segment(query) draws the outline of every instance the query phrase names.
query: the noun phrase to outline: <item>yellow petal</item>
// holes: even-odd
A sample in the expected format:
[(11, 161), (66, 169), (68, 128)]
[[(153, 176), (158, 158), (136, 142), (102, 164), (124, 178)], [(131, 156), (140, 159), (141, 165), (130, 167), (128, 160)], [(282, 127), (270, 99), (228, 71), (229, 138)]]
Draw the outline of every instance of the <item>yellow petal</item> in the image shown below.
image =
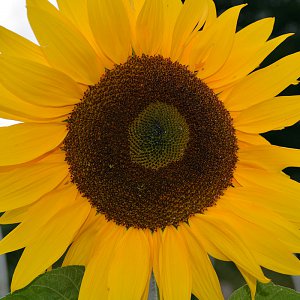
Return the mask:
[(250, 133), (259, 133), (266, 132), (272, 130), (278, 130), (288, 126), (290, 126), (297, 122), (300, 118), (300, 96), (280, 96), (263, 102), (253, 106), (247, 109), (242, 111), (234, 120), (234, 125), (236, 129)]
[(47, 65), (48, 64), (39, 46), (19, 35), (1, 26), (0, 27), (0, 42), (1, 40), (0, 53), (8, 55), (18, 57), (31, 60), (39, 63)]
[(110, 58), (114, 63), (118, 64), (126, 61), (131, 54), (131, 36), (130, 25), (127, 13), (122, 0), (107, 1), (91, 0), (87, 0), (88, 8), (88, 12), (90, 21), (90, 25), (96, 41), (100, 49), (102, 49), (106, 56)]
[[(184, 238), (186, 242), (191, 262), (192, 280), (192, 290), (194, 295), (198, 298), (202, 300), (208, 300), (212, 299), (219, 300), (223, 300), (224, 298), (221, 291), (220, 283), (210, 260), (206, 252), (201, 244), (201, 241), (194, 238), (189, 232), (186, 227), (190, 225), (184, 224), (179, 227), (179, 232)], [(193, 229), (191, 227), (191, 232)]]
[(19, 249), (29, 245), (36, 237), (41, 227), (42, 227), (56, 214), (62, 209), (68, 206), (70, 207), (74, 204), (77, 193), (76, 188), (72, 187), (68, 187), (66, 188), (61, 188), (49, 193), (43, 197), (38, 201), (31, 206), (27, 211), (22, 223), (18, 225), (15, 229), (2, 239), (0, 243), (0, 252), (1, 254)]
[(146, 286), (146, 287), (142, 296), (141, 300), (147, 300), (149, 299), (148, 295), (149, 297), (149, 293), (150, 283), (151, 275), (150, 275), (147, 281)]
[(290, 179), (288, 175), (281, 173), (269, 172), (263, 169), (258, 169), (252, 168), (242, 167), (238, 164), (236, 169), (234, 175), (238, 180), (244, 187), (264, 187), (264, 188), (278, 191), (282, 190), (282, 192), (289, 193), (295, 198), (300, 191), (300, 185), (295, 181)]
[(247, 167), (262, 168), (269, 170), (279, 171), (287, 167), (291, 166), (296, 167), (300, 166), (300, 150), (282, 147), (271, 145), (261, 145), (257, 146), (253, 146), (242, 149), (239, 150), (238, 155), (240, 163), (247, 166)]
[(132, 9), (135, 13), (136, 18), (137, 17), (142, 8), (144, 4), (145, 0), (124, 0), (124, 2), (129, 2)]
[(296, 82), (296, 81), (300, 75), (300, 52), (298, 52), (287, 56), (267, 67), (257, 71), (251, 74), (237, 84), (228, 92), (219, 94), (219, 99), (223, 100), (227, 109), (234, 111), (242, 110), (261, 102), (272, 98), (277, 95), (288, 86)]
[(105, 226), (106, 221), (103, 215), (98, 214), (96, 217), (96, 211), (92, 208), (89, 216), (84, 224), (75, 237), (73, 242), (68, 251), (63, 262), (63, 266), (70, 265), (85, 265), (89, 262), (90, 256), (95, 246), (95, 242), (97, 235), (101, 229), (101, 228)]
[[(150, 254), (149, 264), (150, 266), (150, 270), (147, 281), (146, 286), (143, 293), (141, 300), (148, 300), (149, 291), (151, 278), (154, 277), (153, 265), (154, 249), (153, 236), (152, 232), (148, 229), (144, 229), (143, 231), (146, 236), (148, 242)], [(157, 286), (157, 281), (156, 284)]]
[(238, 268), (240, 272), (244, 278), (250, 290), (251, 294), (251, 300), (255, 300), (256, 288), (257, 282), (256, 278), (243, 269), (244, 268), (239, 267)]
[(125, 299), (140, 300), (146, 287), (151, 271), (150, 264), (150, 253), (149, 244), (145, 234), (142, 230), (131, 228), (129, 228), (119, 242), (116, 249), (115, 254), (112, 260), (108, 276), (109, 299), (114, 300)]
[(98, 82), (101, 75), (104, 71), (103, 65), (99, 61), (95, 52), (88, 42), (72, 23), (62, 16), (60, 12), (55, 9), (46, 1), (27, 0), (28, 18), (35, 35), (41, 46), (46, 58), (53, 67), (65, 73), (78, 82), (90, 85)]
[(0, 95), (1, 93), (0, 102), (0, 117), (10, 119), (16, 120), (24, 122), (34, 122), (61, 121), (65, 120), (72, 109), (70, 106), (60, 107), (52, 107), (40, 106), (34, 105), (24, 101), (13, 94), (7, 90), (4, 86), (0, 84)]
[(223, 72), (225, 73), (223, 78), (213, 81), (217, 78), (221, 77), (222, 70), (210, 78), (205, 80), (208, 85), (216, 92), (214, 93), (219, 93), (224, 90), (232, 86), (237, 82), (259, 66), (262, 61), (275, 49), (283, 42), (293, 34), (285, 34), (266, 42), (261, 47), (257, 47), (253, 48), (249, 44), (247, 49), (243, 50), (245, 48), (238, 48), (241, 58), (237, 57), (237, 55), (233, 56), (231, 60), (230, 59), (226, 62), (227, 70)]
[(145, 234), (149, 244), (150, 250), (150, 261), (152, 267), (153, 264), (154, 248), (153, 239), (153, 235), (152, 231), (148, 229), (144, 229), (144, 234)]
[(10, 121), (25, 122), (33, 122), (33, 120), (31, 119), (29, 119), (25, 117), (17, 116), (17, 115), (13, 113), (9, 113), (7, 112), (1, 111), (1, 106), (0, 108), (0, 117), (1, 119), (5, 119), (9, 121), (10, 119)]
[(198, 226), (197, 225), (197, 215), (190, 217), (189, 222), (189, 226), (184, 226), (197, 241), (201, 241), (201, 243), (206, 251), (213, 257), (224, 261), (229, 261), (230, 259), (212, 242), (210, 238), (207, 238), (204, 234), (203, 236), (202, 229)]
[(89, 30), (86, 30), (89, 26), (88, 14), (87, 9), (87, 0), (57, 0), (58, 7), (62, 14), (72, 21), (75, 26), (86, 36), (89, 32)]
[(299, 199), (300, 187), (299, 183), (292, 180), (285, 174), (272, 173), (257, 169), (245, 168), (240, 168), (238, 167), (235, 172), (235, 177), (240, 184), (244, 187), (244, 193), (239, 193), (238, 197), (242, 199), (256, 201), (283, 216), (288, 220), (292, 222), (299, 222), (300, 220), (299, 214), (300, 208), (300, 203)]
[(16, 268), (12, 279), (11, 288), (12, 291), (22, 288), (31, 282), (36, 277), (47, 269), (51, 265), (61, 257), (72, 241), (74, 236), (87, 217), (90, 209), (90, 206), (88, 202), (75, 202), (70, 206), (59, 212), (48, 221), (46, 225), (41, 228), (33, 241), (24, 250)]
[[(236, 20), (238, 16), (241, 6), (237, 6), (230, 9), (224, 12), (220, 17), (216, 19), (208, 26), (204, 26), (203, 30), (197, 32), (194, 37), (189, 46), (187, 47), (185, 55), (186, 62), (190, 67), (191, 71), (198, 71), (200, 72), (196, 75), (201, 78), (205, 77), (207, 76), (202, 76), (202, 69), (206, 63), (206, 69), (210, 63), (214, 69), (216, 66), (225, 63), (227, 58), (229, 49), (231, 49), (235, 32)], [(216, 50), (217, 52), (216, 45), (222, 43), (223, 37), (220, 40), (220, 35), (222, 35), (224, 29), (223, 25), (232, 27), (232, 30), (227, 32), (227, 39), (224, 44), (225, 48), (225, 55), (221, 54), (221, 55), (217, 60), (217, 64), (214, 64), (213, 59), (209, 59), (209, 57), (212, 53), (213, 56), (217, 55)]]
[(1, 54), (0, 61), (0, 66), (2, 70), (0, 79), (2, 84), (11, 92), (21, 99), (27, 102), (35, 105), (44, 106), (57, 107), (76, 104), (82, 97), (82, 91), (72, 79), (63, 73), (52, 68), (27, 60), (8, 57)]
[(63, 160), (59, 163), (49, 163), (45, 161), (29, 166), (22, 167), (5, 173), (0, 173), (0, 211), (10, 210), (24, 206), (36, 201), (45, 194), (51, 191), (62, 182), (64, 178), (68, 175), (68, 165)]
[(2, 143), (2, 147), (0, 147), (0, 165), (5, 166), (23, 163), (37, 158), (59, 146), (65, 137), (67, 132), (66, 131), (66, 125), (61, 123), (45, 124), (23, 123), (25, 124), (18, 124), (8, 127), (0, 127), (0, 139)]
[(169, 57), (171, 48), (173, 33), (175, 24), (178, 16), (181, 10), (183, 4), (179, 1), (168, 0), (164, 0), (163, 2), (162, 0), (163, 8), (163, 15), (164, 21), (163, 34), (164, 34), (162, 47), (161, 52), (161, 54), (165, 57)]
[(28, 210), (31, 205), (27, 205), (22, 207), (7, 211), (0, 217), (0, 224), (11, 224), (23, 222)]
[[(64, 116), (60, 116), (56, 118), (52, 119), (48, 119), (44, 118), (45, 119), (40, 118), (36, 118), (32, 116), (24, 114), (23, 113), (12, 109), (12, 110), (6, 108), (2, 108), (0, 104), (0, 118), (8, 120), (12, 120), (22, 122), (38, 122), (36, 123), (42, 122), (40, 123), (49, 122), (58, 122), (66, 120), (67, 116), (67, 114)], [(1, 109), (5, 109), (5, 111), (1, 111)]]
[[(232, 56), (239, 55), (235, 58), (241, 59), (242, 55), (241, 50), (247, 50), (247, 48), (255, 48), (259, 47), (267, 41), (271, 34), (273, 30), (275, 18), (271, 17), (256, 21), (247, 26), (236, 33), (235, 38)], [(226, 66), (229, 67), (227, 64), (226, 62)], [(240, 48), (240, 51), (237, 49)], [(222, 71), (224, 70), (222, 67)]]
[(250, 134), (237, 130), (236, 129), (236, 134), (238, 141), (242, 141), (249, 144), (254, 145), (270, 145), (270, 143), (265, 139), (261, 136), (257, 134)]
[(249, 57), (256, 54), (258, 50), (262, 47), (272, 32), (273, 27), (274, 23), (274, 18), (266, 18), (255, 22), (242, 29), (236, 33), (234, 37), (234, 41), (232, 49), (227, 61), (223, 66), (213, 78), (207, 78), (206, 81), (209, 82), (228, 76), (228, 74), (235, 74), (239, 69), (239, 67), (249, 60)]
[(237, 265), (243, 268), (252, 275), (261, 281), (265, 281), (265, 278), (259, 266), (254, 257), (243, 240), (235, 232), (231, 230), (227, 223), (220, 218), (210, 214), (210, 210), (206, 215), (197, 215), (193, 223), (200, 228), (204, 236), (208, 239), (210, 239), (221, 252)]
[(209, 54), (198, 72), (197, 76), (202, 79), (204, 79), (214, 74), (224, 65), (230, 54), (232, 49), (235, 35), (237, 22), (239, 14), (241, 10), (245, 5), (239, 5), (225, 11), (217, 20), (215, 24), (214, 34), (212, 38), (211, 36), (210, 43)]
[[(300, 252), (300, 233), (297, 227), (284, 218), (278, 214), (267, 208), (263, 206), (263, 201), (258, 200), (254, 201), (251, 194), (247, 194), (250, 190), (242, 188), (244, 189), (235, 189), (230, 193), (225, 193), (224, 197), (218, 201), (218, 207), (219, 207), (225, 210), (229, 210), (245, 220), (254, 223), (258, 225), (266, 230), (271, 232), (278, 237), (278, 239), (282, 241), (291, 248), (293, 252)], [(273, 198), (272, 196), (269, 198)], [(247, 201), (247, 197), (249, 198)]]
[(158, 287), (162, 289), (163, 299), (183, 300), (187, 300), (191, 298), (192, 280), (191, 275), (190, 262), (185, 243), (184, 242), (181, 236), (178, 232), (173, 226), (169, 226), (164, 229), (162, 242), (162, 246), (160, 249), (159, 260), (159, 264), (161, 280), (161, 286)]
[(22, 163), (21, 164), (4, 166), (0, 166), (0, 173), (3, 173), (8, 172), (14, 170), (18, 168), (26, 167), (27, 166), (31, 166), (37, 163), (47, 161), (47, 163), (61, 163), (64, 161), (65, 153), (59, 148), (56, 149), (46, 153), (43, 155), (38, 157), (33, 160)]
[(144, 4), (145, 0), (123, 0), (123, 3), (129, 20), (131, 33), (132, 35), (132, 43), (133, 53), (137, 47), (136, 28), (136, 24), (138, 16)]
[(89, 42), (94, 49), (101, 62), (105, 68), (112, 68), (113, 66), (111, 62), (103, 53), (99, 48), (95, 40), (92, 32), (90, 27), (89, 20), (87, 5), (87, 0), (57, 0), (58, 7), (62, 14), (69, 19), (84, 36)]
[(267, 268), (283, 274), (296, 275), (300, 275), (300, 262), (297, 257), (293, 255), (290, 251), (278, 238), (274, 233), (274, 235), (264, 229), (253, 222), (248, 222), (244, 220), (237, 215), (223, 210), (214, 210), (213, 216), (218, 217), (228, 224), (232, 232), (235, 232), (248, 247), (258, 264)]
[(207, 1), (208, 5), (208, 13), (204, 27), (205, 28), (209, 26), (214, 23), (217, 18), (217, 14), (215, 2), (213, 0), (209, 0)]
[[(216, 207), (236, 213), (242, 218), (246, 220), (257, 224), (267, 230), (272, 232), (277, 235), (279, 239), (297, 248), (297, 252), (300, 246), (300, 233), (297, 227), (286, 219), (280, 213), (276, 213), (271, 206), (269, 207), (265, 204), (265, 199), (274, 200), (274, 206), (278, 199), (282, 198), (280, 194), (277, 198), (267, 189), (263, 189), (259, 187), (244, 187), (242, 188), (232, 188), (227, 190), (221, 199), (220, 198)], [(289, 198), (287, 198), (283, 205), (289, 202)]]
[(89, 42), (93, 43), (94, 41), (89, 24), (87, 5), (87, 0), (57, 0), (58, 7), (60, 12), (71, 21), (82, 34), (87, 38)]
[(186, 0), (181, 9), (174, 27), (172, 42), (171, 51), (170, 56), (173, 61), (177, 60), (180, 56), (183, 50), (187, 44), (193, 32), (196, 33), (198, 28), (201, 28), (205, 21), (207, 16), (208, 10), (208, 5), (206, 0)]
[(161, 47), (164, 31), (163, 32), (164, 25), (163, 6), (163, 2), (159, 0), (146, 0), (138, 16), (136, 24), (136, 34), (137, 46), (134, 50), (137, 55), (145, 54), (148, 55), (155, 55)]
[(79, 296), (79, 300), (91, 300), (100, 299), (107, 300), (109, 291), (108, 288), (108, 273), (112, 258), (116, 249), (116, 245), (121, 238), (124, 234), (124, 229), (122, 226), (118, 226), (111, 222), (107, 222), (105, 233), (98, 236), (97, 248), (96, 246), (94, 253), (86, 267), (85, 273), (82, 282), (80, 289)]

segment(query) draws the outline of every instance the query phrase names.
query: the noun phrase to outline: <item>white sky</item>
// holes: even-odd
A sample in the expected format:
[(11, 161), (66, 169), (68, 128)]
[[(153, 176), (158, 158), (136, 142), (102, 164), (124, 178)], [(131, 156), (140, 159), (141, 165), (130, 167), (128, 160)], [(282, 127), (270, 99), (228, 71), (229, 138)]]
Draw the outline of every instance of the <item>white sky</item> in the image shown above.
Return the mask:
[[(27, 20), (26, 9), (26, 0), (0, 0), (0, 25), (9, 29), (31, 40), (37, 42)], [(5, 126), (16, 123), (14, 122), (5, 120), (0, 118), (0, 126)], [(49, 0), (50, 3), (56, 4), (56, 0)]]

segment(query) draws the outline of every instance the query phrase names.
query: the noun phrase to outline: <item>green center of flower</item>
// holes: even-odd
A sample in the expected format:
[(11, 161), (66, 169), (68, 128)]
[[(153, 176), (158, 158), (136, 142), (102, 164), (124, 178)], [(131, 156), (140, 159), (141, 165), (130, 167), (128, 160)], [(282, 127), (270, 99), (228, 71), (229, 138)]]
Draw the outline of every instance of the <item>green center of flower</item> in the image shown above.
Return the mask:
[(126, 63), (118, 65), (105, 73), (97, 84), (88, 88), (81, 102), (76, 105), (68, 119), (68, 133), (63, 146), (69, 166), (72, 181), (93, 206), (108, 219), (122, 226), (154, 230), (171, 225), (177, 226), (195, 214), (204, 212), (209, 207), (213, 206), (231, 183), (237, 159), (237, 143), (231, 117), (220, 100), (196, 75), (180, 64), (159, 56), (143, 56), (130, 57)]
[(129, 127), (129, 137), (130, 153), (132, 161), (138, 163), (147, 168), (155, 169), (156, 170), (167, 165), (172, 162), (178, 161), (183, 155), (189, 139), (189, 129), (187, 123), (174, 106), (161, 102), (155, 102), (146, 107), (144, 111), (139, 114)]

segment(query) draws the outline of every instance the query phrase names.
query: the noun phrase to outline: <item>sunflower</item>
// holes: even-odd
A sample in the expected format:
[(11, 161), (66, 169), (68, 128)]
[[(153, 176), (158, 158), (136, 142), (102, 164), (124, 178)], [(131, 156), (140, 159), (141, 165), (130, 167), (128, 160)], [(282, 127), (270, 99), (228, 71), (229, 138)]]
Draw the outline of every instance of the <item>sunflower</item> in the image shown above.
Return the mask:
[(300, 119), (300, 96), (277, 96), (284, 88), (296, 83), (300, 73), (300, 53), (291, 54), (262, 69), (254, 70), (290, 33), (269, 40), (274, 23), (274, 18), (262, 19), (236, 32), (237, 19), (244, 5), (235, 6), (218, 16), (212, 0), (160, 0), (58, 0), (58, 10), (46, 0), (27, 0), (28, 19), (40, 45), (35, 44), (4, 28), (0, 28), (1, 46), (0, 52), (1, 82), (0, 117), (22, 121), (16, 125), (0, 129), (0, 211), (5, 211), (0, 220), (1, 224), (21, 223), (0, 242), (0, 254), (25, 248), (15, 270), (11, 286), (12, 291), (22, 288), (47, 269), (66, 252), (62, 265), (84, 265), (86, 269), (80, 290), (79, 299), (147, 299), (152, 272), (158, 285), (161, 299), (190, 299), (192, 293), (200, 299), (223, 299), (219, 282), (209, 257), (234, 262), (250, 287), (253, 299), (257, 281), (268, 283), (261, 266), (285, 274), (300, 274), (300, 263), (293, 253), (300, 252), (300, 186), (281, 171), (288, 166), (300, 166), (300, 152), (296, 150), (272, 145), (259, 134), (291, 125)]

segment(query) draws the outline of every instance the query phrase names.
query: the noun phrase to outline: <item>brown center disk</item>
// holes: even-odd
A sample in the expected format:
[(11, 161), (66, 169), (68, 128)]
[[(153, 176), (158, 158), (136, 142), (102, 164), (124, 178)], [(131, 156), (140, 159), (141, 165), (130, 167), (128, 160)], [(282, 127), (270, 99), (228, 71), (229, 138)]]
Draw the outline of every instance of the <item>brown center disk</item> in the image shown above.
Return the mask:
[(86, 92), (81, 102), (75, 106), (68, 120), (68, 134), (64, 142), (64, 148), (73, 183), (98, 211), (117, 224), (132, 227), (155, 230), (170, 225), (178, 226), (180, 222), (187, 222), (190, 216), (204, 212), (206, 208), (213, 206), (231, 182), (237, 159), (237, 143), (230, 115), (216, 95), (200, 80), (184, 66), (159, 56), (150, 56), (130, 57), (127, 62), (107, 71), (96, 85), (90, 87)]

